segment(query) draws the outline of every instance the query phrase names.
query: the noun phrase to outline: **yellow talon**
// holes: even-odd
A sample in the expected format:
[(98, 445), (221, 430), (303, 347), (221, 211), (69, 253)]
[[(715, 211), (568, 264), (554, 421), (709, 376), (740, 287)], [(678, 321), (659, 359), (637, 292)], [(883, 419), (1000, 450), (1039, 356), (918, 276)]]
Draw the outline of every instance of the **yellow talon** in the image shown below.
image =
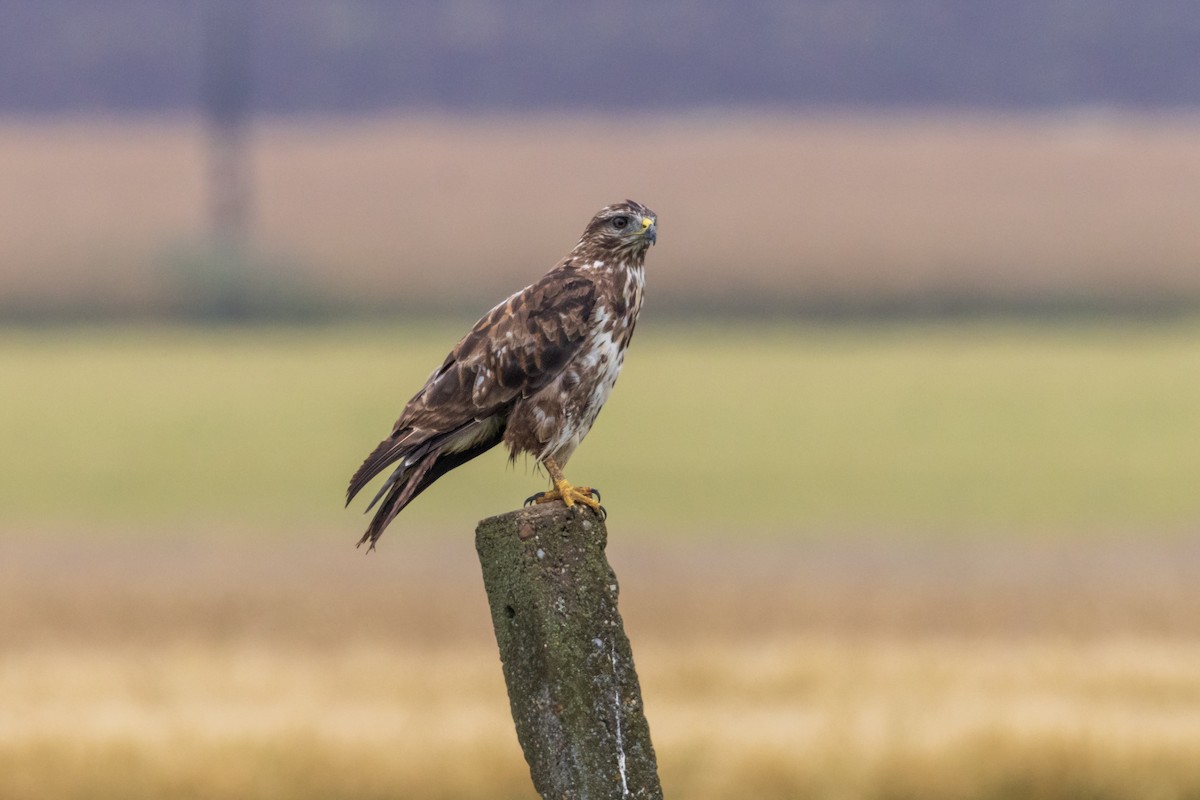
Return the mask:
[(577, 487), (573, 486), (567, 481), (555, 460), (548, 456), (544, 462), (550, 474), (555, 488), (532, 498), (533, 503), (538, 504), (560, 500), (569, 508), (573, 507), (577, 502), (587, 506), (603, 516), (604, 512), (597, 497), (599, 493), (586, 486)]
[(555, 488), (536, 497), (532, 502), (539, 504), (560, 500), (570, 509), (576, 502), (581, 503), (595, 510), (600, 512), (600, 503), (595, 497), (592, 488), (583, 486), (579, 487), (573, 486), (564, 479), (555, 483)]

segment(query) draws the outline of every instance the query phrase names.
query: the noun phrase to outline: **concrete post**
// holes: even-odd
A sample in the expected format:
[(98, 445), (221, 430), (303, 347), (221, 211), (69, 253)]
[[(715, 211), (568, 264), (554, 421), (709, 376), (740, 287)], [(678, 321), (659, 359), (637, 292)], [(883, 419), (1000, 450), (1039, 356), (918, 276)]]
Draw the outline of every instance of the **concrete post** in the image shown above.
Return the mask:
[(578, 506), (569, 510), (556, 501), (483, 520), (477, 527), (476, 541), (516, 729), (537, 792), (547, 800), (646, 800), (663, 797), (630, 647), (617, 606), (618, 584), (605, 555), (607, 526), (592, 510)]

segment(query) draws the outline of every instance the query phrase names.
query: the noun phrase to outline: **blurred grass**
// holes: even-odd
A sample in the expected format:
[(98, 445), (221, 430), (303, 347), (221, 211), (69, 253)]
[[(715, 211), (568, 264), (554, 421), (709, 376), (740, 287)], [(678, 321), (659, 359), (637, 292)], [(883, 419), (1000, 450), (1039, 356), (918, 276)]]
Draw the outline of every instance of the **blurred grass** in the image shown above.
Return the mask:
[[(703, 647), (667, 655), (645, 647), (644, 687), (666, 796), (705, 800), (722, 798), (902, 800), (1189, 800), (1200, 790), (1196, 720), (1198, 660), (1195, 648), (1136, 642), (1068, 651), (1050, 646), (949, 646), (917, 642), (849, 645), (800, 640), (786, 647), (744, 649), (737, 657), (712, 659)], [(327, 653), (218, 648), (208, 651), (118, 651), (79, 667), (86, 652), (23, 654), (14, 665), (23, 678), (0, 688), (16, 728), (0, 741), (0, 796), (50, 798), (420, 798), (472, 800), (535, 797), (511, 727), (497, 667), (483, 651), (407, 654), (394, 647)], [(704, 663), (709, 683), (685, 682), (683, 691), (672, 691), (672, 680), (690, 673), (685, 659)], [(1138, 696), (1127, 684), (1139, 683), (1162, 698)], [(1096, 686), (1095, 672), (1116, 682)]]
[[(808, 327), (780, 324), (662, 324), (640, 327), (618, 388), (567, 472), (573, 479), (602, 487), (607, 507), (621, 519), (671, 529), (787, 530), (848, 529), (1044, 532), (1180, 527), (1200, 520), (1200, 495), (1193, 490), (1200, 466), (1200, 324), (972, 324)], [(345, 481), (466, 326), (466, 321), (442, 325), (227, 328), (173, 327), (9, 329), (0, 338), (0, 372), (9, 388), (0, 422), (0, 525), (148, 527), (163, 523), (345, 528), (351, 536), (362, 520), (340, 508)], [(499, 449), (442, 481), (405, 512), (399, 527), (469, 527), (480, 517), (510, 509), (543, 484), (527, 467), (507, 468)]]

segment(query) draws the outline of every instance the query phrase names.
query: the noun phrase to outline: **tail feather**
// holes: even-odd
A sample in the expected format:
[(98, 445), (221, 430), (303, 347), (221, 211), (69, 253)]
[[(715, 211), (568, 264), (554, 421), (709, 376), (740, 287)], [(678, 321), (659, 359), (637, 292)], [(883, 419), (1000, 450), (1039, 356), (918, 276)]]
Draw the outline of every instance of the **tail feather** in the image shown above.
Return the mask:
[[(389, 480), (390, 485), (384, 498), (357, 546), (369, 542), (369, 550), (373, 550), (376, 542), (386, 527), (413, 498), (433, 481), (423, 482), (427, 474), (436, 461), (440, 453), (436, 449), (426, 455), (412, 467), (405, 480), (399, 481), (395, 472)], [(396, 473), (404, 469), (403, 465)]]
[(350, 499), (372, 478), (397, 459), (400, 463), (380, 488), (366, 510), (379, 506), (359, 544), (369, 543), (369, 550), (373, 550), (383, 531), (408, 504), (443, 475), (489, 450), (502, 440), (502, 433), (497, 429), (494, 434), (460, 450), (462, 444), (455, 436), (459, 431), (396, 448), (392, 440), (385, 440), (367, 460), (352, 479), (349, 494)]
[(364, 513), (370, 510), (376, 506), (384, 495), (403, 475), (405, 471), (410, 465), (406, 462), (397, 467), (393, 472), (381, 486), (364, 511)]
[(383, 440), (365, 460), (350, 480), (347, 491), (346, 504), (347, 506), (361, 490), (368, 483), (385, 468), (402, 457), (408, 455), (407, 451), (419, 446), (422, 442), (411, 442), (416, 429), (410, 429), (402, 435), (393, 436)]

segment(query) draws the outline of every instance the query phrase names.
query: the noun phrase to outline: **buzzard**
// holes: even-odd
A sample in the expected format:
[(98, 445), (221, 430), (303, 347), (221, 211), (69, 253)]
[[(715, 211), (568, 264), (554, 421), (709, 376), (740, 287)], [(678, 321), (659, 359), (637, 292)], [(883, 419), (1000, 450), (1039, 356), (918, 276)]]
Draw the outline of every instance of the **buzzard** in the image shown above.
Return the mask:
[(602, 208), (587, 225), (575, 248), (542, 278), (494, 307), (465, 335), (405, 407), (389, 436), (379, 444), (349, 481), (347, 505), (370, 480), (392, 465), (396, 465), (366, 510), (380, 505), (359, 543), (373, 547), (385, 528), (415, 497), (448, 472), (504, 441), (512, 460), (524, 452), (546, 466), (554, 488), (530, 499), (534, 502), (562, 501), (568, 507), (580, 503), (600, 512), (599, 493), (586, 486), (574, 486), (562, 475), (564, 466), (592, 426), (615, 383), (642, 304), (645, 252), (656, 240), (656, 214), (642, 204), (630, 200)]

